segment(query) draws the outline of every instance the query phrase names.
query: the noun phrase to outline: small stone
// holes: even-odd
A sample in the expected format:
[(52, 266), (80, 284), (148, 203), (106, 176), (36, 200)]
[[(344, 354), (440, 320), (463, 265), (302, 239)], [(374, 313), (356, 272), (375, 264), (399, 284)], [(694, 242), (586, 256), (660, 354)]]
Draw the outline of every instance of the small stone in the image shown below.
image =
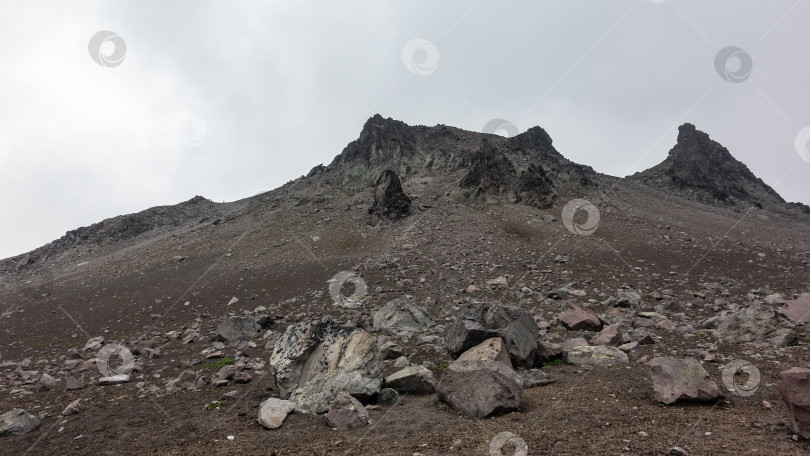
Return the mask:
[(261, 403), (258, 418), (259, 424), (268, 429), (276, 429), (280, 427), (290, 412), (292, 412), (295, 408), (295, 404), (290, 401), (283, 400), (276, 398), (269, 398)]
[(249, 383), (252, 379), (250, 375), (246, 372), (242, 371), (238, 372), (236, 372), (233, 378), (234, 383), (241, 384)]
[(82, 408), (80, 400), (76, 400), (68, 405), (67, 407), (62, 413), (63, 416), (69, 416), (80, 412)]
[(394, 361), (393, 366), (395, 368), (403, 368), (408, 367), (410, 363), (409, 362), (406, 356), (400, 356)]
[(548, 385), (557, 381), (554, 379), (550, 378), (548, 374), (540, 369), (529, 369), (518, 373), (523, 378), (523, 385), (524, 389)]
[(119, 374), (113, 376), (107, 377), (103, 377), (98, 380), (98, 384), (102, 386), (108, 385), (112, 385), (130, 382), (131, 379), (129, 374)]

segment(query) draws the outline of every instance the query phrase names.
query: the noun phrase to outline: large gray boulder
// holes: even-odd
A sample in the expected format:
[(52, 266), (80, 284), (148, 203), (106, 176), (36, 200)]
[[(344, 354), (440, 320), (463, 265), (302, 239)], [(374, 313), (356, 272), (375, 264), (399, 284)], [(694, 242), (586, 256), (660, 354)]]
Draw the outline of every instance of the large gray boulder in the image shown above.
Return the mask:
[(342, 326), (327, 316), (321, 318), (311, 319), (289, 326), (277, 342), (270, 361), (275, 371), (275, 376), (281, 397), (296, 403), (296, 411), (308, 413), (321, 413), (328, 410), (332, 401), (340, 392), (344, 391), (361, 400), (370, 400), (379, 393), (383, 379), (383, 356), (377, 345), (376, 337), (360, 329)]
[(261, 328), (255, 318), (244, 316), (234, 316), (228, 318), (221, 323), (217, 329), (216, 334), (218, 339), (230, 342), (250, 340), (256, 338)]
[(671, 356), (654, 358), (650, 363), (650, 372), (657, 401), (666, 404), (672, 404), (678, 401), (712, 402), (724, 397), (720, 389), (696, 359), (692, 358), (679, 359)]
[(37, 428), (40, 424), (39, 419), (35, 416), (22, 409), (14, 409), (6, 413), (0, 415), (0, 437), (15, 434), (24, 434)]
[(795, 325), (787, 318), (783, 317), (772, 307), (754, 303), (736, 309), (725, 311), (720, 314), (705, 321), (704, 327), (713, 331), (715, 336), (729, 343), (739, 343), (762, 344), (777, 346), (785, 346), (792, 345), (796, 340)]
[(446, 369), (438, 385), (439, 398), (455, 409), (467, 415), (483, 418), (495, 412), (503, 412), (518, 409), (524, 381), (512, 368), (510, 359), (502, 340), (498, 338), (491, 338), (465, 352)]
[(373, 315), (373, 326), (374, 330), (389, 334), (393, 334), (399, 336), (409, 336), (421, 332), (429, 327), (431, 322), (430, 316), (425, 309), (414, 304), (412, 300), (404, 297), (390, 301)]
[(487, 303), (466, 303), (457, 312), (454, 325), (447, 336), (446, 345), (452, 356), (457, 357), (466, 351), (488, 339), (498, 337), (503, 339), (510, 358), (516, 366), (528, 368), (534, 367), (537, 350), (538, 326), (531, 314), (523, 308)]

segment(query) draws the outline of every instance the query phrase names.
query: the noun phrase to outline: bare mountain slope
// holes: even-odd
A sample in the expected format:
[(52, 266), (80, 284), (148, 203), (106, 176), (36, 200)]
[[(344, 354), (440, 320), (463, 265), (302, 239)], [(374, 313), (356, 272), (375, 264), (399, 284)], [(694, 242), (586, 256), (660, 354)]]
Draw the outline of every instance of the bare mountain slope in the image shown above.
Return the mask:
[[(148, 211), (131, 232), (121, 217), (100, 224), (17, 269), (21, 256), (5, 261), (0, 276), (0, 412), (22, 407), (38, 416), (43, 425), (27, 434), (2, 437), (3, 452), (42, 454), (364, 454), (488, 454), (497, 433), (509, 431), (524, 439), (533, 454), (665, 454), (676, 444), (695, 454), (802, 454), (810, 449), (806, 441), (793, 441), (784, 421), (787, 411), (774, 386), (782, 369), (810, 364), (806, 326), (781, 327), (780, 302), (810, 291), (810, 223), (763, 207), (706, 204), (633, 179), (622, 182), (566, 160), (539, 126), (511, 139), (443, 127), (414, 127), (375, 116), (335, 161), (270, 192), (221, 206), (201, 199)], [(397, 344), (410, 364), (423, 365), (439, 379), (453, 360), (443, 344), (460, 306), (481, 300), (521, 307), (540, 323), (542, 343), (555, 344), (579, 338), (594, 342), (597, 332), (565, 329), (560, 317), (572, 303), (594, 312), (603, 322), (617, 324), (631, 344), (626, 364), (610, 368), (552, 364), (542, 367), (557, 383), (525, 390), (517, 411), (480, 420), (466, 417), (431, 395), (404, 395), (402, 405), (369, 410), (371, 425), (352, 430), (332, 431), (320, 415), (292, 413), (278, 430), (268, 431), (255, 423), (260, 402), (281, 393), (267, 362), (280, 336), (290, 324), (329, 314), (338, 322), (373, 332), (372, 316), (388, 302), (408, 295), (429, 313), (430, 328), (409, 338), (374, 335)], [(761, 373), (761, 387), (748, 397), (728, 392), (726, 400), (706, 405), (660, 406), (653, 395), (647, 360), (662, 355), (698, 357), (711, 377), (722, 386), (723, 370), (731, 359), (748, 359)], [(368, 223), (378, 177), (386, 168), (396, 171), (413, 209), (401, 220), (373, 226)], [(99, 337), (132, 350), (136, 366), (130, 382), (115, 386), (99, 386), (98, 349), (83, 349), (90, 338)], [(229, 316), (267, 316), (273, 322), (250, 342), (219, 345), (216, 328)], [(354, 271), (368, 286), (359, 308), (343, 308), (331, 295), (328, 281), (343, 271)], [(598, 228), (589, 236), (565, 227), (562, 209), (572, 198), (585, 198), (597, 205)], [(765, 315), (751, 333), (732, 325), (725, 332), (705, 322), (717, 317), (731, 319), (751, 314)], [(174, 391), (169, 382), (184, 375), (194, 375), (200, 386)], [(78, 415), (62, 416), (62, 410), (78, 399), (84, 407)], [(770, 343), (771, 329), (784, 336), (785, 344)], [(46, 373), (58, 382), (49, 390), (40, 379)], [(81, 380), (84, 388), (66, 390), (68, 379)], [(385, 362), (385, 375), (396, 372), (393, 359)], [(240, 381), (226, 378), (229, 369), (239, 369)], [(198, 379), (225, 380), (223, 388)], [(235, 367), (221, 366), (231, 357)]]

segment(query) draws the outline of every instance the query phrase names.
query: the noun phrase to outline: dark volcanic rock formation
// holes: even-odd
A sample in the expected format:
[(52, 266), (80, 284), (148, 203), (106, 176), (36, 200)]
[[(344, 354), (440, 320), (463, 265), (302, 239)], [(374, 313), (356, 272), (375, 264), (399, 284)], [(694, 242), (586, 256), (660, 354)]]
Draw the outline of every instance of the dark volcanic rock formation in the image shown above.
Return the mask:
[(725, 147), (710, 139), (709, 135), (696, 129), (694, 125), (687, 123), (679, 127), (677, 143), (670, 151), (668, 157), (659, 165), (629, 177), (632, 179), (673, 192), (679, 195), (705, 203), (727, 205), (752, 204), (757, 206), (778, 204), (783, 206), (785, 201), (769, 186), (751, 172), (748, 167), (734, 158)]
[(481, 147), (471, 156), (468, 170), (459, 183), (460, 188), (468, 190), (462, 192), (463, 197), (472, 203), (478, 205), (484, 205), (488, 203), (516, 203), (520, 202), (543, 209), (551, 207), (557, 198), (557, 194), (554, 184), (549, 178), (542, 166), (531, 162), (525, 170), (518, 171), (513, 163), (504, 152), (497, 148), (485, 137), (482, 141)]
[(375, 189), (373, 206), (369, 210), (372, 225), (377, 225), (384, 219), (394, 221), (407, 217), (410, 213), (410, 208), (411, 200), (404, 192), (399, 178), (395, 172), (390, 170), (386, 170), (378, 178)]

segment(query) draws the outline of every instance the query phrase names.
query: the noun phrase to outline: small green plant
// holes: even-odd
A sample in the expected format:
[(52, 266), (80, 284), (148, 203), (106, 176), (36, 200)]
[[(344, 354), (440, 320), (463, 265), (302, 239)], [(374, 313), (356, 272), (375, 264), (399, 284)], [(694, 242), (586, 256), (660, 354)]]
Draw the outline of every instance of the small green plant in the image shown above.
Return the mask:
[(204, 410), (208, 411), (209, 410), (219, 409), (226, 405), (227, 404), (227, 400), (220, 400), (218, 401), (213, 401), (207, 404), (204, 408)]
[(552, 366), (558, 366), (563, 365), (563, 361), (560, 359), (558, 359), (551, 362), (543, 364), (541, 367), (542, 368), (546, 368)]
[(443, 372), (444, 371), (448, 368), (448, 364), (443, 362), (441, 363), (439, 363), (437, 368), (438, 370)]
[(209, 363), (204, 366), (206, 368), (220, 369), (224, 367), (225, 366), (234, 364), (235, 360), (234, 358), (230, 357), (224, 357), (226, 358), (222, 358), (215, 363)]

